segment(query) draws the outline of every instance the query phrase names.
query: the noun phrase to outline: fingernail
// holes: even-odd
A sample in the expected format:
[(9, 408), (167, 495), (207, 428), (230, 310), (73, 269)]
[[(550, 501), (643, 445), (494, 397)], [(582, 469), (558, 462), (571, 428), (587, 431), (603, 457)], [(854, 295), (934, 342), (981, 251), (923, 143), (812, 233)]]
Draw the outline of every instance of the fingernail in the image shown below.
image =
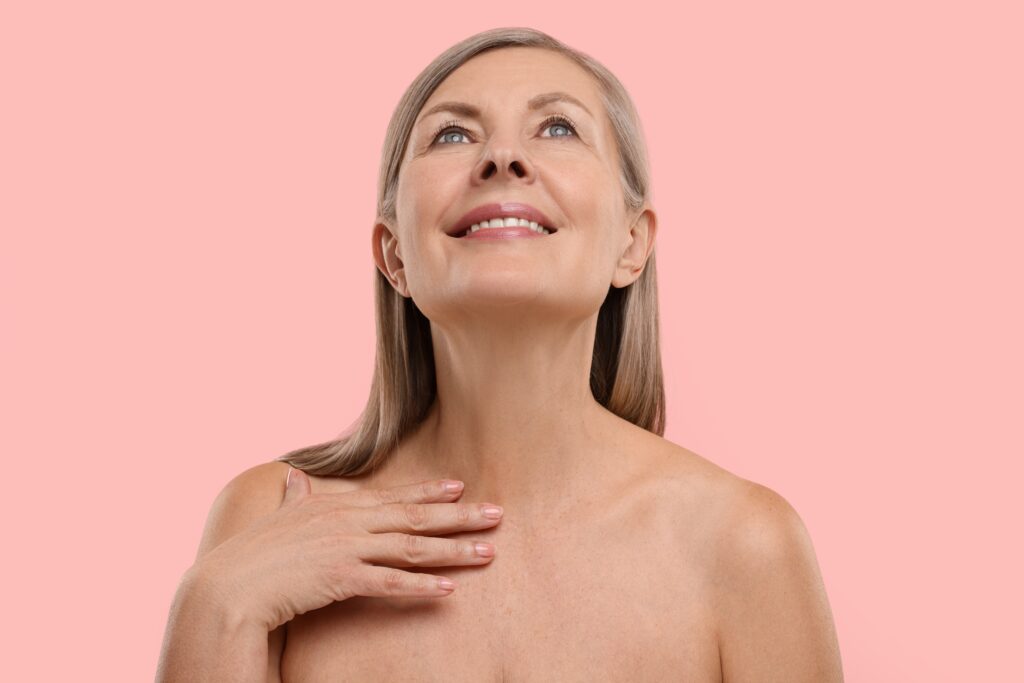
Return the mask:
[(501, 506), (491, 505), (490, 506), (484, 507), (482, 511), (485, 516), (492, 519), (497, 519), (501, 517), (503, 510)]
[(453, 493), (462, 490), (464, 483), (460, 481), (447, 481), (444, 486), (445, 490), (450, 493)]

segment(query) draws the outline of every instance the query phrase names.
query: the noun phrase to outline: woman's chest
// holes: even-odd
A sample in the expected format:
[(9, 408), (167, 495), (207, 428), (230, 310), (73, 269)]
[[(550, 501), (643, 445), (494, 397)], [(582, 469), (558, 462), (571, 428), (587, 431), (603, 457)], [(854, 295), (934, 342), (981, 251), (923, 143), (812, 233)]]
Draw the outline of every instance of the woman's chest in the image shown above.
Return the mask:
[(707, 600), (700, 548), (680, 548), (681, 539), (662, 524), (645, 524), (640, 519), (607, 519), (541, 531), (518, 525), (510, 518), (494, 529), (446, 537), (492, 541), (497, 547), (496, 557), (489, 565), (469, 567), (408, 567), (404, 570), (448, 576), (458, 583), (454, 593), (440, 598), (387, 598), (359, 596), (298, 617), (290, 622), (281, 668), (284, 683), (337, 680), (468, 681), (659, 681), (669, 679), (720, 681), (719, 658)]

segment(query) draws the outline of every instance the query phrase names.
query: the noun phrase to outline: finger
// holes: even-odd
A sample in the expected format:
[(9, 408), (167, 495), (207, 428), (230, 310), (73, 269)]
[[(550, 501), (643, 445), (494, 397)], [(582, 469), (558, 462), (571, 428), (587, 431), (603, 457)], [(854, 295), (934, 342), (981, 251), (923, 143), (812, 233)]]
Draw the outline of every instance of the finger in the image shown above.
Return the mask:
[[(397, 503), (414, 503), (445, 502), (453, 500), (461, 496), (463, 482), (454, 480), (442, 479), (433, 479), (414, 483), (382, 488), (365, 488), (333, 495), (345, 496), (345, 504), (357, 507), (369, 507)], [(456, 484), (453, 490), (446, 487), (450, 484)]]
[(432, 567), (487, 564), (494, 558), (495, 549), (493, 544), (465, 539), (434, 538), (426, 536), (396, 532), (371, 535), (372, 542), (360, 556), (366, 562), (380, 563), (395, 567), (428, 566)]
[[(359, 595), (381, 597), (395, 596), (408, 597), (431, 597), (449, 595), (456, 586), (454, 581), (445, 577), (405, 571), (391, 567), (381, 567), (369, 565), (359, 572), (356, 589)], [(440, 586), (439, 581), (447, 581), (451, 583), (451, 590)]]
[[(494, 526), (500, 521), (502, 508), (491, 503), (457, 503), (422, 504), (418, 503), (392, 503), (361, 511), (363, 528), (371, 532), (386, 532), (396, 531), (409, 533), (434, 535), (487, 528)], [(496, 517), (491, 513), (492, 509), (497, 511)]]
[(311, 493), (311, 484), (308, 475), (304, 472), (296, 468), (290, 468), (286, 481), (285, 494), (281, 505), (282, 507), (294, 504), (301, 498)]

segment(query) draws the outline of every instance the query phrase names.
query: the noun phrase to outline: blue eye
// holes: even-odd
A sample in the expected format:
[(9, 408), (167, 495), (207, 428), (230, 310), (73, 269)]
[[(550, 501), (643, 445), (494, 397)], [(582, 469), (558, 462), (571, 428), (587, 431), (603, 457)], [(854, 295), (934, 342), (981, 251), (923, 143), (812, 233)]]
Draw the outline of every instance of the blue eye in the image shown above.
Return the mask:
[[(433, 133), (432, 140), (433, 140), (432, 144), (438, 144), (438, 137), (443, 134), (448, 135), (450, 130), (451, 132), (460, 131), (464, 134), (466, 130), (457, 124), (460, 122), (452, 120), (444, 123)], [(447, 142), (442, 144), (452, 144)]]
[(554, 115), (547, 118), (542, 124), (544, 128), (558, 126), (565, 128), (573, 133), (570, 135), (554, 135), (549, 137), (570, 137), (576, 135), (576, 130), (574, 125), (567, 117), (560, 115)]
[[(439, 135), (442, 139), (446, 136), (451, 135), (461, 135), (465, 138), (465, 131), (457, 126), (454, 130), (447, 130), (443, 132), (444, 133)], [(450, 140), (441, 144), (453, 144)]]
[[(569, 118), (562, 115), (552, 115), (545, 119), (540, 126), (542, 130), (553, 127), (561, 127), (572, 133), (546, 136), (552, 138), (576, 137), (576, 127)], [(467, 130), (459, 125), (459, 121), (451, 120), (444, 123), (435, 131), (432, 137), (432, 145), (464, 144), (465, 143), (439, 142), (439, 139), (450, 134), (457, 134), (466, 137)]]

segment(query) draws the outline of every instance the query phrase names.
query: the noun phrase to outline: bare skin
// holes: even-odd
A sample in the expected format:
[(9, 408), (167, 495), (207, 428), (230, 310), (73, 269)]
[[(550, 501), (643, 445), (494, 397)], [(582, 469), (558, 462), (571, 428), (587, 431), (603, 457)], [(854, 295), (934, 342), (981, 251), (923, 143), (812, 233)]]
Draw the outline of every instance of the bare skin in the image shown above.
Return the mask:
[[(608, 414), (593, 425), (594, 435), (604, 437), (590, 450), (591, 467), (562, 486), (564, 494), (531, 498), (526, 504), (476, 494), (484, 486), (468, 481), (461, 501), (501, 503), (505, 511), (501, 523), (489, 530), (444, 535), (496, 544), (495, 560), (484, 566), (422, 569), (457, 581), (457, 589), (445, 598), (353, 598), (297, 617), (288, 623), (281, 672), (283, 681), (353, 680), (481, 681), (602, 680), (642, 681), (677, 680), (713, 682), (722, 681), (714, 618), (708, 596), (716, 522), (720, 524), (729, 494), (743, 482), (703, 458)], [(432, 469), (418, 445), (430, 437), (422, 428), (376, 473), (355, 478), (311, 477), (313, 492), (341, 492), (364, 487), (384, 487), (427, 478), (457, 477), (457, 472)]]
[[(224, 653), (253, 652), (284, 680), (537, 681), (557, 680), (833, 683), (842, 680), (834, 629), (809, 539), (793, 509), (777, 493), (741, 478), (613, 414), (596, 401), (588, 384), (598, 313), (610, 287), (627, 287), (639, 278), (653, 249), (657, 220), (649, 203), (634, 212), (624, 207), (616, 143), (595, 82), (587, 72), (560, 54), (520, 47), (488, 51), (466, 62), (439, 85), (421, 110), (402, 163), (394, 221), (379, 219), (373, 230), (373, 261), (399, 294), (411, 298), (430, 321), (438, 393), (429, 415), (374, 474), (358, 477), (311, 477), (311, 494), (399, 486), (444, 476), (466, 482), (461, 501), (503, 505), (506, 516), (495, 526), (447, 537), (494, 542), (495, 557), (485, 565), (410, 567), (405, 571), (451, 577), (458, 585), (451, 594), (434, 597), (392, 597), (360, 593), (277, 623), (266, 648), (250, 626), (215, 648), (205, 636), (217, 626), (184, 590), (165, 651), (182, 654), (165, 668), (187, 677), (189, 667), (215, 667)], [(296, 514), (277, 515), (258, 535), (214, 552), (219, 542), (279, 501), (287, 465), (270, 462), (245, 480), (212, 519), (204, 548), (236, 577), (248, 577), (242, 549), (254, 544), (265, 567), (287, 566), (305, 550), (280, 558), (271, 538), (297, 538), (281, 525), (295, 524)], [(527, 202), (547, 215), (558, 232), (544, 237), (479, 241), (459, 239), (446, 233), (463, 214), (482, 203)], [(281, 570), (254, 578), (271, 597), (295, 586)], [(479, 108), (480, 117), (457, 116), (428, 110), (449, 100)], [(580, 104), (552, 99), (535, 111), (526, 103), (552, 92), (566, 92)], [(550, 123), (553, 114), (567, 114), (575, 124)], [(321, 529), (302, 517), (304, 531)], [(311, 538), (311, 548), (331, 548)]]
[[(405, 151), (396, 199), (397, 221), (379, 219), (373, 231), (374, 262), (397, 292), (412, 299), (430, 321), (438, 397), (425, 421), (372, 477), (315, 479), (315, 490), (336, 491), (355, 486), (385, 486), (441, 476), (465, 481), (464, 500), (502, 504), (507, 514), (495, 528), (450, 537), (495, 542), (495, 559), (482, 566), (425, 569), (454, 579), (459, 586), (446, 598), (353, 598), (291, 620), (281, 667), (283, 680), (558, 681), (582, 680), (831, 683), (843, 680), (835, 632), (810, 540), (797, 514), (782, 497), (618, 417), (598, 404), (588, 384), (598, 311), (610, 288), (635, 283), (653, 250), (658, 220), (649, 202), (636, 211), (624, 207), (617, 145), (595, 80), (571, 60), (543, 49), (515, 47), (481, 53), (451, 73), (424, 103)], [(471, 207), (502, 201), (526, 202), (546, 214), (558, 232), (536, 239), (476, 241), (454, 238), (446, 233)], [(450, 101), (478, 108), (479, 117), (431, 109)], [(527, 103), (552, 92), (568, 93), (577, 104), (555, 99), (535, 111)], [(548, 118), (566, 114), (571, 126)]]
[[(439, 401), (418, 453), (422, 466), (458, 471), (478, 495), (531, 505), (564, 496), (594, 466), (590, 451), (604, 433), (593, 431), (603, 409), (594, 399), (589, 381), (598, 312), (611, 287), (625, 287), (638, 279), (654, 246), (656, 218), (651, 206), (629, 212), (624, 205), (616, 144), (595, 82), (589, 74), (569, 59), (545, 50), (516, 47), (478, 54), (449, 75), (425, 102), (406, 151), (396, 195), (397, 222), (381, 220), (374, 226), (374, 263), (401, 295), (410, 297), (430, 321)], [(456, 239), (445, 232), (467, 212), (478, 205), (508, 201), (528, 203), (547, 215), (558, 232), (543, 237), (496, 240)], [(480, 119), (431, 111), (435, 105), (452, 101), (469, 104), (482, 110)], [(579, 100), (582, 106), (556, 101), (532, 111), (527, 102), (549, 92), (564, 92)], [(570, 115), (576, 126), (547, 122), (547, 116)], [(436, 130), (454, 119), (459, 123), (434, 136)]]

